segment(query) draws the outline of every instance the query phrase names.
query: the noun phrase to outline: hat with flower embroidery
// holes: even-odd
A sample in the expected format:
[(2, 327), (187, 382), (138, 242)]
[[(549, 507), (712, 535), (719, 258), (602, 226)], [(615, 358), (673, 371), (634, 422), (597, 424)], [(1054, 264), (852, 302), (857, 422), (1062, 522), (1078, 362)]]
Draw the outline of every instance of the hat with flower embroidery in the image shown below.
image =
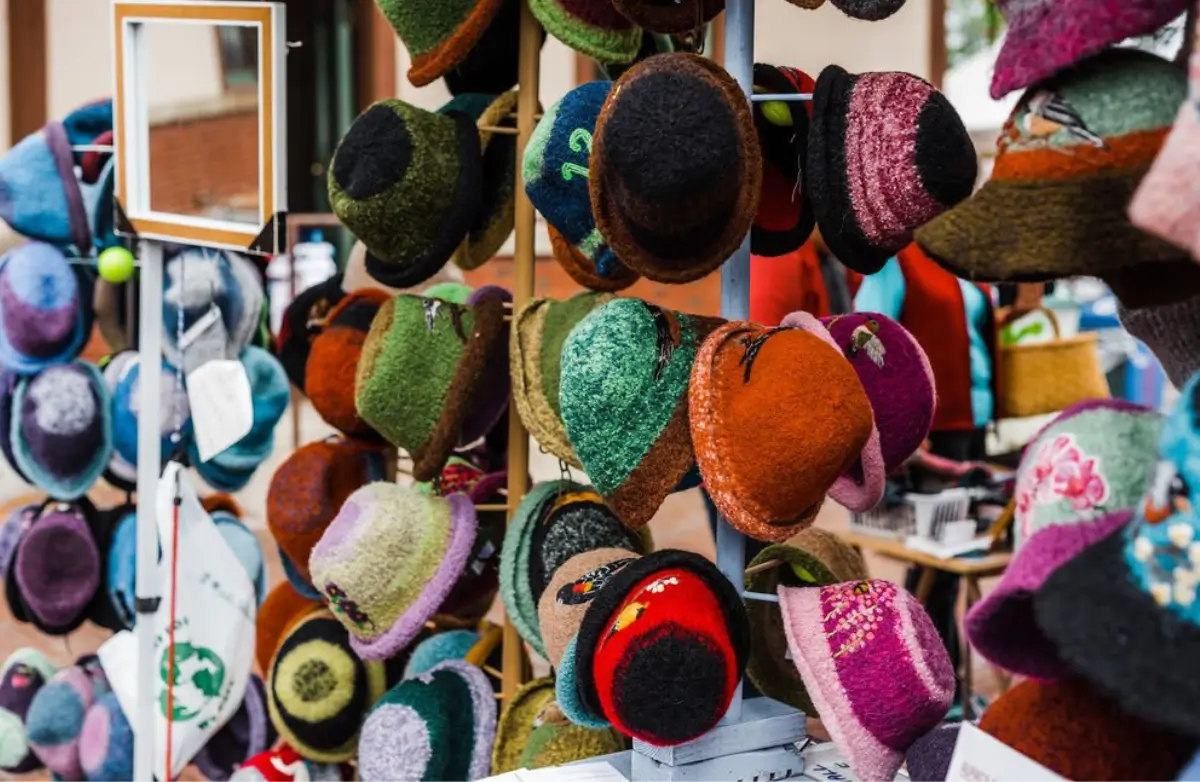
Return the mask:
[[(1034, 598), (1036, 621), (1065, 664), (1121, 703), (1129, 714), (1187, 735), (1200, 737), (1200, 706), (1195, 698), (1194, 683), (1200, 680), (1200, 602), (1197, 598), (1197, 583), (1200, 579), (1200, 401), (1200, 376), (1193, 377), (1183, 389), (1178, 403), (1165, 421), (1159, 447), (1160, 458), (1148, 491), (1129, 524), (1121, 526), (1053, 572)], [(1120, 643), (1119, 653), (1114, 653), (1114, 640)]]
[(1162, 416), (1148, 408), (1118, 400), (1095, 400), (1072, 406), (1047, 425), (1027, 446), (1016, 477), (1014, 529), (1014, 558), (996, 588), (972, 608), (964, 622), (971, 645), (993, 663), (1011, 672), (1046, 680), (1060, 678), (1068, 673), (1054, 646), (1038, 629), (1033, 613), (1033, 594), (1057, 568), (1126, 522), (1142, 498), (1155, 469)]

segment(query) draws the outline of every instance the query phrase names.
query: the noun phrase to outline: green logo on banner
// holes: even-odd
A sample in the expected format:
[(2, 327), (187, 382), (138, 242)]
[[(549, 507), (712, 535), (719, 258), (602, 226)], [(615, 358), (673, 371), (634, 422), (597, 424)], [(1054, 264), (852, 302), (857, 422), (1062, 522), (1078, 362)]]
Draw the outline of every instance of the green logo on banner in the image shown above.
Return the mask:
[[(194, 646), (189, 643), (176, 644), (173, 688), (172, 719), (180, 722), (192, 720), (202, 714), (212, 701), (219, 699), (226, 675), (224, 664), (217, 654), (205, 647)], [(160, 712), (167, 716), (167, 689), (170, 661), (168, 648), (164, 648), (160, 662), (159, 673), (163, 686), (159, 699)]]

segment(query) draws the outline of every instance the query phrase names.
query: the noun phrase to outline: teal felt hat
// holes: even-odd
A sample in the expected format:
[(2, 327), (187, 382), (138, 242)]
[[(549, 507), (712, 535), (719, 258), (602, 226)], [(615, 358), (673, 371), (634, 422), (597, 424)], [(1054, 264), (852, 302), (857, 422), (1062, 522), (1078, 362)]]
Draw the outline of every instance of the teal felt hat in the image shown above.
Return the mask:
[(576, 669), (578, 634), (565, 647), (560, 666), (556, 671), (556, 696), (560, 709), (565, 717), (574, 724), (590, 728), (610, 728), (612, 724), (601, 715), (594, 713), (585, 705), (579, 692)]
[(682, 314), (635, 299), (616, 299), (593, 310), (573, 330), (563, 345), (559, 404), (569, 440), (584, 469), (609, 506), (627, 526), (638, 528), (648, 523), (668, 495), (676, 490), (696, 465), (688, 421), (688, 392), (691, 370), (698, 349), (704, 338), (722, 323), (721, 319)]
[(476, 630), (456, 629), (432, 635), (419, 643), (412, 650), (404, 669), (403, 678), (407, 679), (424, 674), (447, 660), (463, 660), (474, 645), (478, 642), (480, 635)]

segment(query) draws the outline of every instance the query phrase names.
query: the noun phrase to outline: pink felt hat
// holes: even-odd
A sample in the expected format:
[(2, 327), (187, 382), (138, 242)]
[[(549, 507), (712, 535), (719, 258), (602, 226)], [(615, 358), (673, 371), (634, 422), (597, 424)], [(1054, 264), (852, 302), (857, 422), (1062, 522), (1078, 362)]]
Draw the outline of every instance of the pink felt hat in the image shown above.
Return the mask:
[(954, 671), (947, 653), (928, 615), (912, 595), (888, 581), (870, 579), (817, 588), (781, 587), (778, 591), (789, 651), (827, 730), (857, 776), (865, 780), (892, 780), (903, 762), (907, 748), (941, 722), (949, 709), (954, 693)]
[[(882, 500), (886, 484), (886, 470), (878, 424), (879, 414), (876, 408), (882, 401), (880, 397), (872, 397), (870, 390), (864, 386), (873, 408), (873, 421), (870, 435), (858, 461), (833, 484), (828, 493), (831, 498), (852, 512), (867, 512)], [(818, 336), (848, 358), (847, 349), (840, 345), (823, 323), (810, 313), (798, 311), (785, 316), (781, 325), (785, 328), (798, 328)], [(861, 380), (863, 370), (855, 366)]]

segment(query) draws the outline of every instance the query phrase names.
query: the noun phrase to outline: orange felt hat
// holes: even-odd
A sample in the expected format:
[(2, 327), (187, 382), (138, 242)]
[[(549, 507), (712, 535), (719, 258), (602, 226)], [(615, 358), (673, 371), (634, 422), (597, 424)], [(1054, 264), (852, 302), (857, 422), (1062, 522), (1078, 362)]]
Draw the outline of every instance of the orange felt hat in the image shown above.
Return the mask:
[(255, 656), (260, 672), (269, 672), (276, 648), (287, 632), (299, 619), (320, 608), (321, 603), (300, 596), (286, 580), (276, 585), (268, 594), (259, 608), (256, 617)]
[(855, 462), (872, 433), (873, 419), (871, 404), (853, 368), (828, 337), (795, 328), (769, 328), (747, 321), (727, 323), (705, 339), (693, 366), (689, 395), (690, 425), (697, 462), (708, 493), (722, 514), (740, 531), (758, 540), (780, 542), (813, 523), (831, 485)]
[(354, 379), (361, 354), (373, 319), (383, 305), (391, 296), (384, 291), (370, 288), (354, 291), (343, 298), (330, 312), (323, 332), (312, 341), (305, 376), (305, 391), (315, 409), (327, 423), (350, 437), (379, 441), (379, 435), (359, 415), (356, 408)]

